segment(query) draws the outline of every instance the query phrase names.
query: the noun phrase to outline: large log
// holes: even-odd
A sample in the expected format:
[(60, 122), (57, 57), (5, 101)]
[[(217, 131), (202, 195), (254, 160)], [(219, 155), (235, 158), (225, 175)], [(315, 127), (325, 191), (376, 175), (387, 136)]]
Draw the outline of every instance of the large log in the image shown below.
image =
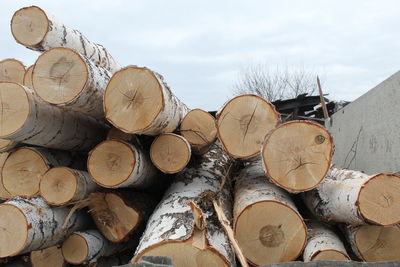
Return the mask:
[(308, 229), (308, 237), (307, 244), (304, 250), (303, 254), (303, 258), (304, 262), (314, 261), (318, 260), (333, 261), (343, 261), (350, 260), (343, 243), (334, 231), (333, 231), (326, 225), (319, 223), (316, 221), (311, 221), (307, 223)]
[(285, 189), (292, 192), (298, 192), (311, 190), (320, 184), (325, 177), (331, 165), (334, 147), (332, 138), (328, 131), (320, 125), (309, 121), (290, 121), (279, 126), (268, 135), (262, 147), (262, 156), (265, 172), (272, 182)]
[(21, 196), (27, 198), (33, 197), (39, 193), (39, 187), (40, 181), (45, 172), (53, 166), (67, 166), (72, 163), (71, 156), (69, 153), (63, 151), (51, 150), (45, 148), (33, 147), (21, 147), (10, 153), (4, 163), (2, 170), (2, 179), (5, 189), (13, 196)]
[(150, 218), (145, 231), (142, 237), (132, 262), (138, 262), (144, 256), (166, 256), (171, 257), (175, 266), (235, 266), (234, 256), (228, 238), (223, 230), (213, 209), (203, 197), (219, 191), (223, 208), (228, 214), (230, 219), (231, 204), (228, 180), (223, 188), (221, 183), (226, 180), (229, 164), (229, 159), (218, 146), (214, 145), (211, 149), (191, 167), (187, 168), (176, 176), (174, 182), (167, 191), (163, 198)]
[(294, 203), (287, 192), (271, 183), (267, 181), (260, 161), (255, 161), (244, 168), (236, 177), (234, 211), (234, 228), (235, 236), (239, 243), (244, 255), (249, 262), (256, 266), (261, 266), (270, 264), (295, 260), (301, 253), (306, 243), (307, 235), (307, 228)]
[(239, 159), (250, 159), (259, 155), (261, 146), (266, 136), (280, 121), (280, 116), (273, 105), (265, 99), (255, 95), (242, 95), (233, 98), (226, 103), (224, 105), (217, 114), (216, 123), (218, 133), (218, 137), (221, 141), (227, 153), (234, 158)]
[(80, 213), (75, 213), (63, 227), (63, 223), (69, 213), (69, 209), (60, 207), (52, 208), (40, 197), (36, 197), (29, 200), (18, 197), (16, 197), (0, 205), (0, 257), (4, 257), (13, 256), (55, 245), (62, 241), (64, 237), (75, 231), (80, 230), (87, 226), (89, 221), (87, 217)]
[(61, 247), (60, 247), (56, 245), (40, 250), (32, 251), (30, 254), (30, 261), (33, 267), (67, 267), (68, 263), (65, 261), (61, 251)]
[(32, 76), (34, 65), (33, 65), (29, 67), (28, 67), (25, 72), (23, 80), (23, 85), (29, 88), (34, 89), (32, 81)]
[(105, 69), (97, 66), (86, 57), (68, 48), (53, 48), (40, 55), (36, 62), (33, 70), (32, 79), (34, 89), (38, 96), (48, 103), (79, 112), (84, 113), (97, 119), (104, 119), (103, 106), (103, 100), (104, 90), (112, 74)]
[(104, 96), (104, 111), (107, 120), (117, 128), (125, 132), (130, 133), (153, 135), (175, 131), (183, 118), (189, 110), (171, 91), (161, 75), (149, 69), (132, 66), (128, 66), (115, 73), (108, 84)]
[(87, 172), (64, 167), (55, 167), (48, 170), (43, 176), (40, 181), (40, 194), (49, 204), (58, 206), (62, 205), (66, 205), (76, 201), (85, 199), (89, 194), (101, 188), (97, 184), (93, 182), (90, 176)]
[(384, 173), (371, 176), (358, 171), (342, 169), (332, 168), (323, 182), (314, 190), (304, 193), (304, 197), (305, 203), (313, 214), (322, 220), (327, 221), (341, 222), (354, 225), (367, 224), (371, 223), (379, 225), (392, 225), (400, 223), (400, 176)]
[(158, 173), (150, 160), (148, 155), (137, 146), (121, 140), (111, 140), (106, 140), (96, 146), (94, 149), (90, 151), (87, 163), (87, 167), (88, 171), (95, 182), (103, 187), (112, 188), (130, 187), (143, 188), (149, 187), (155, 183)]
[(215, 118), (209, 113), (201, 109), (194, 109), (187, 113), (186, 115), (182, 120), (179, 131), (182, 136), (190, 143), (193, 153), (198, 154), (203, 154), (207, 152), (212, 143), (216, 140), (217, 136), (217, 132), (215, 122)]
[(0, 62), (0, 82), (13, 82), (21, 84), (23, 84), (24, 77), (25, 71), (25, 67), (23, 63), (15, 59), (5, 59), (1, 61)]
[(66, 111), (60, 108), (44, 102), (30, 89), (15, 83), (0, 83), (0, 111), (4, 114), (0, 118), (0, 138), (51, 148), (69, 150), (85, 150), (89, 149), (104, 139), (106, 133), (103, 125), (91, 118), (72, 111)]
[(11, 21), (11, 31), (16, 41), (30, 49), (37, 51), (45, 51), (57, 47), (64, 47), (72, 49), (89, 58), (97, 65), (102, 67), (112, 72), (118, 71), (121, 67), (103, 46), (94, 43), (90, 41), (80, 32), (67, 26), (56, 18), (35, 5), (21, 9), (15, 12)]
[(188, 141), (182, 136), (176, 134), (170, 133), (162, 134), (155, 138), (150, 148), (150, 157), (152, 162), (158, 169), (164, 173), (171, 174), (179, 172), (183, 170), (189, 162), (191, 157), (191, 147)]
[(349, 242), (353, 252), (361, 259), (368, 262), (395, 261), (400, 260), (400, 229), (398, 225), (389, 227), (368, 225), (363, 225), (361, 226), (345, 227), (344, 231), (347, 239)]

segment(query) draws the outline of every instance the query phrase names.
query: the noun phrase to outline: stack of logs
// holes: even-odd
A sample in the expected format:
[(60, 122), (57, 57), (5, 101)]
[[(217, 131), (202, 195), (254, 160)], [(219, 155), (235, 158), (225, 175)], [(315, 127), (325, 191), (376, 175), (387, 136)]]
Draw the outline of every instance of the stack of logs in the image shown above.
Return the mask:
[(107, 266), (139, 262), (144, 255), (169, 256), (176, 266), (236, 266), (236, 257), (244, 267), (249, 263), (256, 266), (298, 260), (350, 260), (375, 261), (400, 260), (400, 230), (397, 225), (400, 221), (400, 177), (394, 174), (383, 173), (370, 176), (358, 171), (336, 168), (331, 165), (334, 147), (332, 138), (323, 126), (310, 121), (291, 121), (283, 123), (273, 105), (263, 98), (253, 95), (242, 95), (232, 98), (214, 116), (200, 109), (190, 109), (175, 96), (161, 75), (149, 69), (135, 66), (122, 67), (103, 46), (91, 42), (80, 32), (67, 26), (40, 8), (33, 6), (19, 9), (11, 20), (11, 31), (16, 41), (30, 49), (41, 52), (35, 64), (26, 69), (22, 63), (14, 59), (0, 61), (0, 160), (1, 172), (0, 197), (0, 261), (3, 265), (19, 263), (23, 266), (59, 266), (76, 265)]

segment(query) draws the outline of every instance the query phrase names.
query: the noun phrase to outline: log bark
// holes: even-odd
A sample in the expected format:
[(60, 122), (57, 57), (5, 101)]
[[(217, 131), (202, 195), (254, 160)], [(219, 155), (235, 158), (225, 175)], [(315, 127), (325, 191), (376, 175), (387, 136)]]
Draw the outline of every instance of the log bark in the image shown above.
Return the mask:
[(389, 227), (369, 225), (363, 225), (359, 226), (353, 226), (343, 227), (346, 238), (350, 244), (352, 251), (362, 260), (368, 262), (395, 261), (400, 260), (400, 229), (398, 225)]
[(53, 246), (40, 250), (32, 251), (30, 254), (30, 259), (32, 266), (33, 267), (49, 267), (47, 266), (56, 267), (67, 267), (68, 263), (65, 261), (61, 251), (61, 247), (57, 246)]
[(23, 85), (29, 88), (34, 89), (32, 81), (32, 76), (34, 65), (33, 65), (29, 67), (28, 67), (25, 72), (23, 79)]
[(86, 57), (68, 48), (53, 48), (40, 55), (36, 62), (33, 70), (32, 79), (35, 92), (46, 102), (71, 110), (77, 111), (100, 120), (104, 119), (103, 106), (103, 99), (104, 91), (112, 74), (105, 69), (97, 66)]
[(309, 121), (290, 121), (279, 126), (270, 132), (262, 146), (262, 156), (265, 172), (272, 182), (290, 192), (299, 192), (311, 190), (319, 185), (324, 179), (331, 165), (334, 147), (332, 138), (328, 131), (320, 125)]
[(2, 174), (2, 170), (5, 162), (9, 154), (10, 153), (4, 152), (2, 153), (0, 153), (0, 200), (7, 200), (11, 198), (12, 196), (5, 188), (3, 184)]
[(13, 83), (0, 83), (0, 92), (2, 96), (0, 100), (0, 108), (4, 115), (0, 119), (0, 137), (6, 139), (51, 148), (67, 150), (87, 150), (104, 139), (106, 133), (103, 125), (91, 118), (72, 111), (66, 111), (60, 108), (44, 102), (29, 88)]
[(74, 214), (64, 228), (62, 225), (69, 212), (69, 208), (51, 208), (41, 197), (36, 197), (29, 200), (18, 197), (16, 197), (0, 205), (0, 237), (2, 242), (0, 242), (0, 257), (4, 257), (13, 256), (55, 245), (62, 241), (64, 237), (75, 231), (84, 229), (89, 222), (87, 217), (82, 214)]
[[(229, 168), (230, 160), (216, 144), (192, 166), (179, 173), (150, 218), (145, 231), (142, 237), (132, 262), (138, 262), (144, 256), (167, 256), (172, 258), (175, 266), (220, 266), (235, 266), (234, 254), (230, 245), (228, 238), (220, 225), (216, 214), (212, 206), (212, 201), (208, 205), (204, 197), (208, 195), (213, 196), (215, 192), (220, 192), (220, 202), (224, 210), (229, 214), (231, 202), (229, 188), (229, 182), (226, 176)], [(227, 214), (229, 220), (231, 215)]]
[(128, 133), (144, 134), (153, 136), (174, 131), (178, 128), (183, 118), (189, 111), (185, 104), (180, 101), (172, 92), (161, 75), (149, 69), (132, 66), (128, 66), (115, 73), (108, 84), (104, 96), (104, 111), (107, 120), (117, 128)]
[(207, 152), (211, 145), (217, 138), (217, 130), (215, 124), (215, 118), (209, 113), (201, 109), (194, 109), (189, 112), (186, 115), (182, 120), (179, 131), (182, 136), (191, 144), (192, 152), (198, 155), (201, 155)]
[(150, 157), (152, 162), (158, 169), (164, 173), (171, 174), (177, 173), (181, 171), (186, 167), (190, 160), (191, 156), (191, 147), (188, 141), (182, 136), (176, 134), (170, 133), (162, 134), (155, 138), (150, 148)]
[(4, 187), (11, 196), (21, 196), (27, 198), (33, 197), (39, 193), (39, 187), (40, 181), (45, 172), (53, 166), (67, 166), (72, 163), (71, 156), (68, 152), (63, 151), (51, 150), (45, 148), (33, 147), (21, 147), (9, 154), (4, 163), (2, 170), (2, 179)]
[(280, 116), (271, 103), (261, 97), (253, 95), (242, 95), (233, 98), (226, 103), (224, 105), (216, 115), (216, 124), (219, 141), (220, 139), (226, 152), (232, 157), (238, 159), (247, 160), (255, 158), (260, 154), (260, 149), (265, 137), (280, 121)]
[(67, 205), (73, 202), (84, 199), (91, 193), (101, 188), (95, 183), (87, 172), (64, 167), (55, 167), (50, 169), (45, 173), (40, 181), (40, 194), (49, 204), (58, 206), (63, 205)]
[(315, 189), (303, 195), (305, 203), (313, 214), (322, 220), (340, 222), (355, 225), (367, 224), (390, 225), (398, 224), (400, 221), (400, 192), (396, 189), (400, 188), (400, 177), (396, 175), (384, 173), (370, 176), (358, 171), (342, 169), (332, 168), (323, 182)]
[(25, 71), (25, 67), (23, 63), (18, 60), (14, 59), (5, 59), (1, 61), (0, 62), (0, 82), (13, 82), (21, 84), (23, 84), (24, 77)]
[(304, 262), (319, 260), (334, 261), (343, 261), (350, 260), (343, 243), (334, 231), (333, 231), (326, 225), (321, 224), (316, 221), (311, 221), (307, 223), (308, 229), (308, 237), (307, 244), (304, 250), (303, 254), (303, 258)]
[(152, 164), (147, 154), (137, 146), (121, 140), (106, 140), (96, 146), (89, 154), (87, 165), (88, 171), (95, 182), (103, 187), (112, 188), (132, 187), (139, 188), (144, 188), (149, 187), (155, 183), (157, 179), (158, 173)]
[(260, 160), (249, 164), (243, 169), (239, 173), (236, 178), (235, 191), (234, 214), (234, 226), (235, 236), (239, 243), (245, 256), (249, 262), (256, 266), (261, 266), (270, 264), (295, 260), (301, 253), (306, 243), (307, 235), (307, 228), (294, 203), (287, 192), (271, 183), (266, 180)]
[(17, 42), (26, 47), (33, 50), (42, 52), (57, 47), (64, 47), (72, 49), (92, 60), (96, 65), (104, 68), (113, 73), (120, 69), (121, 65), (117, 62), (103, 46), (94, 43), (90, 41), (80, 32), (67, 26), (52, 15), (36, 6), (29, 6), (21, 9), (15, 12), (11, 21), (11, 30), (14, 37)]

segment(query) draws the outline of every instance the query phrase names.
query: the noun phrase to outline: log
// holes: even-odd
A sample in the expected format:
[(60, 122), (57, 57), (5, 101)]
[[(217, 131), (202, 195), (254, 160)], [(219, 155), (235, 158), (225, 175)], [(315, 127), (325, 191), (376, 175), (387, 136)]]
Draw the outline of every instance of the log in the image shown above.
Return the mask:
[(107, 50), (103, 46), (94, 43), (90, 41), (80, 32), (67, 26), (49, 13), (36, 6), (29, 6), (21, 9), (15, 12), (11, 21), (11, 30), (14, 37), (17, 42), (26, 47), (33, 50), (42, 52), (57, 47), (64, 47), (72, 49), (92, 60), (96, 65), (104, 68), (113, 73), (121, 68), (120, 64), (116, 62)]
[(96, 183), (104, 187), (111, 188), (133, 187), (138, 188), (145, 188), (155, 184), (158, 173), (152, 164), (147, 154), (136, 146), (127, 142), (120, 140), (106, 140), (96, 146), (89, 154), (87, 165), (88, 172)]
[(73, 111), (81, 112), (100, 120), (104, 118), (103, 107), (103, 100), (104, 90), (112, 74), (105, 69), (97, 66), (86, 57), (68, 48), (53, 48), (40, 55), (35, 64), (32, 76), (33, 87), (35, 91), (45, 102), (59, 106)]
[(142, 68), (134, 66), (128, 66), (115, 73), (108, 84), (104, 96), (104, 111), (106, 119), (117, 128), (127, 133), (145, 134), (154, 136), (163, 133), (172, 132), (176, 130), (184, 116), (189, 112), (188, 108), (173, 94), (161, 75), (147, 68)]
[(273, 105), (265, 99), (255, 95), (242, 95), (233, 98), (226, 103), (224, 105), (216, 115), (216, 122), (218, 137), (222, 143), (225, 150), (230, 156), (236, 159), (248, 160), (257, 157), (260, 153), (260, 148), (266, 136), (280, 121), (280, 116)]
[(30, 259), (32, 266), (33, 267), (49, 267), (47, 266), (56, 267), (67, 267), (68, 263), (65, 261), (61, 251), (61, 247), (60, 247), (56, 245), (40, 250), (32, 251), (30, 254)]
[(0, 100), (0, 109), (3, 115), (0, 118), (0, 138), (51, 148), (67, 150), (88, 150), (105, 138), (105, 132), (104, 125), (100, 124), (91, 118), (72, 111), (66, 111), (60, 108), (44, 102), (29, 88), (13, 83), (0, 83), (0, 93), (2, 97)]
[(389, 227), (369, 225), (362, 225), (360, 226), (353, 226), (345, 227), (345, 232), (346, 238), (349, 242), (353, 252), (362, 260), (368, 262), (395, 261), (400, 260), (400, 229), (398, 225)]
[(115, 254), (122, 251), (132, 249), (134, 248), (135, 242), (130, 241), (125, 243), (113, 243), (104, 238), (101, 233), (97, 230), (87, 230), (85, 231), (81, 231), (75, 232), (68, 237), (62, 244), (62, 254), (67, 262), (73, 264), (91, 264), (98, 261), (99, 257), (107, 257)]
[(33, 65), (29, 67), (28, 67), (25, 72), (23, 80), (23, 85), (29, 88), (34, 89), (32, 81), (32, 76), (34, 65)]
[(0, 139), (0, 153), (7, 152), (11, 150), (19, 145), (21, 143), (10, 140), (4, 139)]
[(85, 204), (89, 207), (90, 213), (98, 229), (107, 240), (117, 243), (127, 241), (132, 234), (137, 230), (144, 226), (149, 216), (155, 207), (156, 203), (150, 195), (142, 192), (131, 190), (118, 189), (117, 190), (98, 192), (90, 194)]
[(4, 187), (3, 183), (2, 174), (2, 170), (5, 162), (9, 154), (10, 153), (4, 152), (2, 153), (0, 153), (0, 200), (7, 200), (11, 198), (12, 196)]
[(215, 124), (215, 118), (209, 113), (201, 109), (193, 109), (184, 117), (181, 123), (179, 131), (182, 136), (190, 143), (193, 153), (200, 155), (206, 153), (211, 145), (217, 138), (217, 130)]
[(25, 71), (25, 67), (23, 63), (18, 60), (9, 58), (11, 59), (5, 59), (1, 61), (0, 62), (0, 82), (13, 82), (21, 84), (23, 84), (23, 82)]
[(64, 237), (75, 231), (84, 229), (88, 225), (89, 221), (85, 214), (74, 214), (63, 228), (62, 225), (69, 212), (69, 208), (51, 208), (41, 197), (36, 197), (28, 200), (20, 197), (16, 197), (0, 205), (0, 257), (6, 257), (13, 256), (55, 245), (62, 241)]
[(153, 142), (150, 148), (150, 157), (153, 164), (161, 171), (168, 174), (173, 174), (182, 171), (186, 167), (190, 160), (191, 156), (191, 147), (188, 141), (182, 136), (176, 134), (170, 133), (166, 133), (158, 136)]
[(131, 134), (123, 132), (118, 129), (114, 127), (113, 127), (108, 131), (107, 136), (106, 140), (107, 139), (114, 139), (121, 140), (129, 142), (135, 139), (135, 136)]
[(400, 193), (398, 189), (400, 188), (400, 176), (392, 174), (384, 173), (370, 176), (358, 171), (342, 169), (332, 168), (323, 182), (315, 189), (309, 192), (304, 193), (303, 197), (307, 206), (313, 214), (321, 220), (339, 222), (355, 225), (365, 224), (392, 225), (400, 223)]
[(303, 258), (304, 262), (315, 261), (319, 260), (330, 261), (343, 261), (350, 260), (343, 243), (334, 231), (333, 231), (326, 225), (319, 223), (316, 221), (311, 221), (307, 223), (308, 229), (308, 237), (307, 244), (304, 250), (303, 254)]
[(71, 157), (69, 153), (62, 151), (50, 150), (45, 148), (33, 147), (21, 147), (10, 153), (4, 163), (2, 173), (3, 184), (6, 190), (13, 196), (21, 196), (27, 198), (33, 197), (39, 193), (39, 185), (42, 177), (51, 166), (67, 166), (71, 164)]
[(66, 167), (55, 167), (50, 169), (45, 173), (40, 181), (40, 194), (49, 204), (58, 206), (63, 205), (67, 205), (73, 202), (84, 199), (91, 193), (98, 190), (100, 188), (97, 184), (93, 182), (90, 176), (87, 172), (73, 169)]
[(262, 156), (265, 172), (272, 182), (290, 192), (299, 192), (311, 190), (319, 185), (325, 177), (331, 165), (334, 147), (332, 138), (328, 131), (320, 125), (309, 121), (290, 121), (279, 126), (268, 135), (262, 147)]
[(307, 228), (294, 203), (287, 192), (271, 183), (267, 181), (260, 161), (255, 161), (240, 171), (236, 178), (235, 190), (234, 215), (234, 232), (245, 257), (252, 264), (256, 266), (261, 266), (270, 264), (295, 260), (301, 254), (306, 243), (307, 235)]
[(219, 192), (223, 209), (228, 213), (227, 216), (230, 220), (230, 206), (231, 202), (227, 176), (230, 160), (216, 144), (189, 168), (176, 175), (175, 180), (165, 194), (163, 199), (152, 214), (133, 258), (131, 262), (139, 262), (143, 256), (170, 256), (175, 266), (235, 266), (234, 255), (227, 236), (219, 223), (217, 216), (212, 206), (212, 201), (205, 201), (203, 197)]

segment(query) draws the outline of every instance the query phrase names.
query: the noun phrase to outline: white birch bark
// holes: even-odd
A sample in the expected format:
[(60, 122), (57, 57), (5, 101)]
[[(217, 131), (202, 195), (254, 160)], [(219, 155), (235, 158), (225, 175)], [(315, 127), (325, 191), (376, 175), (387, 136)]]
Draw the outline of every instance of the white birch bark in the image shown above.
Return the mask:
[(74, 173), (74, 174), (77, 180), (77, 187), (75, 193), (73, 197), (70, 201), (69, 203), (72, 202), (85, 199), (90, 193), (94, 192), (100, 188), (92, 179), (89, 174), (85, 171), (81, 171), (73, 169), (70, 170)]
[[(229, 162), (228, 156), (218, 146), (214, 145), (197, 163), (197, 165), (187, 168), (182, 172), (177, 175), (173, 183), (164, 195), (163, 199), (156, 208), (150, 218), (145, 231), (136, 250), (135, 255), (132, 261), (137, 262), (146, 251), (162, 243), (169, 242), (184, 242), (193, 236), (196, 227), (201, 228), (197, 224), (197, 217), (189, 204), (190, 202), (199, 203), (196, 207), (205, 218), (203, 228), (206, 233), (206, 238), (208, 247), (216, 251), (224, 260), (228, 266), (235, 266), (234, 255), (229, 240), (218, 221), (217, 215), (213, 209), (207, 209), (201, 199), (202, 195), (208, 192), (217, 192), (221, 186), (221, 182), (227, 173)], [(224, 187), (221, 192), (222, 205), (226, 208), (224, 211), (229, 213), (230, 200), (228, 187)], [(227, 214), (230, 219), (230, 214)]]

